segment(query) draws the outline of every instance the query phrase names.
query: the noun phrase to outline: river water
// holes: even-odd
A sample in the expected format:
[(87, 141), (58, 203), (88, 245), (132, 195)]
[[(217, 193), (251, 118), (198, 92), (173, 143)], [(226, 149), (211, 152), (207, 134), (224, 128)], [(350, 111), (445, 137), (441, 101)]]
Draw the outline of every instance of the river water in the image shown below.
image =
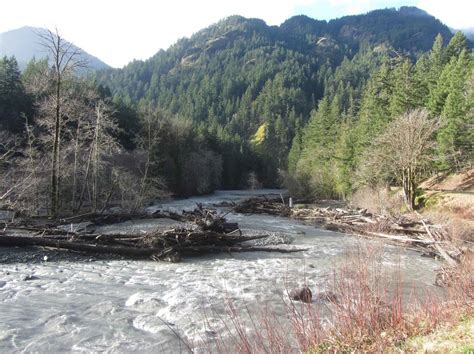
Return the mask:
[[(26, 250), (34, 255), (27, 262), (0, 262), (0, 352), (150, 352), (178, 352), (187, 348), (175, 333), (198, 348), (224, 332), (222, 321), (228, 311), (229, 302), (241, 312), (267, 306), (279, 317), (285, 318), (285, 302), (287, 290), (306, 282), (315, 294), (323, 290), (332, 266), (343, 260), (349, 250), (357, 248), (360, 241), (353, 237), (319, 229), (295, 220), (264, 215), (244, 215), (232, 213), (228, 215), (229, 221), (236, 221), (244, 230), (262, 230), (276, 234), (271, 239), (283, 240), (290, 244), (279, 247), (305, 247), (305, 252), (283, 254), (259, 252), (215, 255), (186, 259), (180, 263), (158, 263), (151, 261), (110, 260), (84, 257), (73, 259), (56, 256), (53, 251), (44, 261), (42, 252), (38, 261), (38, 250)], [(384, 245), (383, 262), (386, 267), (401, 268), (404, 282), (420, 288), (431, 289), (434, 279), (433, 270), (440, 266), (434, 259), (421, 257), (419, 253)], [(210, 204), (225, 201), (237, 201), (255, 194), (280, 194), (279, 190), (218, 192), (211, 196), (199, 197), (156, 205), (150, 208), (180, 210), (194, 207), (196, 202)], [(131, 222), (102, 228), (102, 232), (121, 230), (146, 230), (174, 222), (161, 219)], [(24, 254), (25, 250), (0, 248), (0, 257), (14, 253)]]

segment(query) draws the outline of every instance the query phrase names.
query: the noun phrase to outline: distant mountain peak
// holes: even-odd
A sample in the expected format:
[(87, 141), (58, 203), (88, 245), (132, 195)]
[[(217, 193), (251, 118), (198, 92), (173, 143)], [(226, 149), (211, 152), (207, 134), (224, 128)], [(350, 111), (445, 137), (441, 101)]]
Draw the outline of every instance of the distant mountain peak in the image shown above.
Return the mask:
[[(23, 27), (5, 32), (0, 34), (0, 56), (14, 56), (18, 61), (20, 68), (26, 67), (27, 63), (34, 58), (38, 59), (47, 57), (48, 53), (47, 52), (41, 43), (40, 35), (45, 34), (49, 31), (44, 28), (33, 27), (29, 26), (23, 26)], [(79, 50), (82, 54), (83, 59), (88, 63), (90, 69), (97, 70), (110, 68), (111, 67), (101, 60), (78, 47), (73, 45), (73, 49)]]

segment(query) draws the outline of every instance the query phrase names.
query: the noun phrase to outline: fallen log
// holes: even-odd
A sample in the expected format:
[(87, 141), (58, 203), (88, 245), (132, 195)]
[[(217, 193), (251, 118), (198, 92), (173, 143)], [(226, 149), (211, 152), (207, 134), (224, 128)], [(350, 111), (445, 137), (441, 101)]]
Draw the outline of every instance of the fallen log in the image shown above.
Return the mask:
[(270, 200), (267, 198), (263, 199), (259, 198), (252, 198), (245, 200), (239, 204), (234, 208), (235, 212), (242, 213), (254, 213), (267, 214), (281, 216), (290, 216), (291, 210), (288, 206), (284, 205), (277, 199)]
[(18, 236), (2, 235), (0, 238), (0, 247), (17, 247), (38, 246), (70, 250), (79, 252), (92, 253), (102, 253), (119, 255), (124, 256), (144, 258), (148, 257), (163, 250), (160, 248), (142, 248), (118, 246), (109, 246), (94, 244), (61, 240), (55, 240), (55, 239), (30, 236)]
[[(154, 259), (160, 259), (174, 252), (184, 255), (193, 255), (207, 253), (220, 253), (224, 252), (228, 253), (245, 252), (268, 252), (291, 253), (304, 251), (306, 249), (293, 249), (245, 246), (239, 246), (202, 245), (190, 244), (189, 245), (179, 244), (167, 248), (159, 247), (137, 247), (136, 245), (122, 241), (120, 246), (94, 244), (79, 242), (61, 240), (31, 236), (20, 236), (2, 235), (0, 238), (0, 247), (19, 247), (38, 246), (69, 250), (74, 251), (88, 253), (92, 253), (111, 254), (135, 258), (148, 258), (153, 256)], [(253, 239), (268, 237), (263, 235), (249, 237), (239, 237), (240, 243), (243, 238), (247, 241)], [(236, 242), (236, 238), (230, 242)]]
[[(445, 261), (452, 267), (454, 267), (458, 265), (458, 261), (453, 258), (443, 249), (439, 243), (435, 242), (434, 245), (435, 248)], [(428, 235), (431, 240), (435, 241), (435, 239), (429, 229), (429, 228), (423, 219), (420, 220), (425, 228)]]
[(439, 243), (438, 241), (432, 240), (417, 239), (411, 238), (401, 235), (393, 235), (382, 233), (373, 232), (367, 231), (363, 232), (369, 235), (392, 240), (398, 241), (404, 243), (410, 243), (426, 245), (431, 245)]

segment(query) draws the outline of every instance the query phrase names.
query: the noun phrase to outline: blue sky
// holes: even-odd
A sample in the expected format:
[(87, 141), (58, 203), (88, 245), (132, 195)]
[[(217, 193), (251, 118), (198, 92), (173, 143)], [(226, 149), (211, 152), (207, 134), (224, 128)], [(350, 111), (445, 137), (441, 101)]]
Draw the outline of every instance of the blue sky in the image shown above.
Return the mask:
[(311, 3), (297, 6), (294, 11), (295, 14), (304, 14), (314, 18), (328, 20), (348, 15), (364, 13), (374, 9), (387, 8), (393, 7), (398, 8), (402, 6), (413, 6), (418, 2), (414, 1), (401, 1), (403, 0), (391, 1), (378, 0), (372, 1), (349, 1), (338, 0), (334, 1), (322, 1), (315, 1)]
[(98, 57), (114, 67), (120, 67), (135, 59), (146, 59), (162, 48), (166, 49), (179, 38), (191, 35), (197, 31), (225, 17), (236, 14), (244, 16), (264, 19), (269, 25), (278, 25), (293, 15), (304, 14), (317, 19), (329, 19), (353, 14), (364, 13), (374, 9), (407, 5), (420, 7), (452, 27), (457, 28), (474, 27), (474, 0), (415, 0), (411, 1), (397, 0), (274, 0), (116, 0), (112, 1), (86, 0), (1, 0), (0, 17), (0, 33), (24, 26), (44, 27), (51, 29), (57, 27), (63, 36), (89, 53)]

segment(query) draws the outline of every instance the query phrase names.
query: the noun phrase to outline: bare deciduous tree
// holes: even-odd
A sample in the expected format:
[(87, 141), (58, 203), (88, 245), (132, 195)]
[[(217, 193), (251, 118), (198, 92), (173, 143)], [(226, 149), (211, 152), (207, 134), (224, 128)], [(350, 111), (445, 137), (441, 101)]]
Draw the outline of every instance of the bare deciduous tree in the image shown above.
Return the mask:
[(430, 119), (426, 110), (422, 109), (415, 109), (404, 114), (392, 121), (381, 135), (373, 142), (371, 147), (366, 152), (360, 174), (365, 182), (372, 184), (382, 181), (390, 182), (394, 176), (403, 188), (405, 203), (410, 210), (414, 210), (415, 204), (416, 189), (425, 169), (433, 161), (433, 150), (435, 146), (434, 134), (440, 126), (439, 119)]
[(51, 215), (57, 215), (58, 211), (59, 189), (60, 154), (61, 136), (61, 129), (63, 114), (63, 107), (64, 85), (69, 76), (74, 74), (77, 69), (86, 66), (86, 62), (81, 58), (82, 54), (80, 50), (71, 43), (64, 40), (56, 28), (55, 34), (49, 30), (45, 33), (39, 33), (43, 45), (48, 53), (51, 64), (51, 80), (53, 88), (52, 93), (50, 97), (54, 107), (53, 111), (54, 123), (54, 128), (52, 132), (53, 139), (52, 154), (51, 189), (50, 193)]
[(152, 185), (163, 187), (164, 185), (163, 181), (157, 177), (150, 178), (150, 170), (157, 161), (153, 161), (156, 156), (153, 156), (160, 140), (160, 136), (164, 118), (159, 110), (154, 110), (156, 111), (147, 110), (141, 114), (142, 130), (141, 134), (138, 135), (137, 139), (137, 145), (143, 152), (145, 156), (145, 160), (142, 166), (138, 167), (141, 174), (140, 185), (137, 197), (134, 205), (131, 211), (134, 212), (142, 205), (148, 190), (153, 190)]
[(6, 131), (0, 131), (0, 164), (7, 162), (15, 152), (18, 147), (19, 143), (18, 141), (18, 137)]
[(23, 138), (0, 131), (0, 205), (12, 208), (18, 211), (36, 211), (38, 208), (38, 189), (39, 181), (38, 172), (42, 165), (39, 161), (36, 148), (34, 146), (34, 138), (31, 132), (31, 127), (26, 123), (25, 130), (25, 137)]
[(18, 187), (18, 183), (10, 184), (10, 173), (11, 171), (10, 166), (12, 163), (12, 158), (17, 151), (19, 147), (19, 141), (18, 137), (9, 133), (5, 131), (0, 131), (0, 178), (1, 176), (0, 185), (0, 202), (4, 202), (13, 191)]

